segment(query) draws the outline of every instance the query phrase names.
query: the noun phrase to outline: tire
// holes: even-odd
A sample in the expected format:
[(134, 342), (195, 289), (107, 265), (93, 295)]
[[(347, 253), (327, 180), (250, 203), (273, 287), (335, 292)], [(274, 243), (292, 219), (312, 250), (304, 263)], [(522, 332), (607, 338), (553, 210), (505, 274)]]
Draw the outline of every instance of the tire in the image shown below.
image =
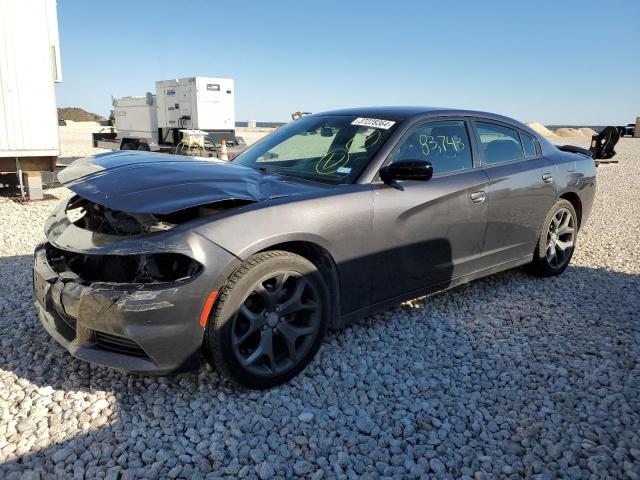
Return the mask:
[(139, 143), (137, 147), (137, 150), (142, 151), (150, 151), (150, 147), (145, 143)]
[(288, 381), (302, 371), (315, 356), (323, 340), (327, 327), (327, 318), (330, 311), (328, 290), (317, 267), (304, 257), (285, 251), (267, 251), (252, 256), (231, 275), (222, 289), (207, 322), (203, 343), (203, 352), (206, 359), (221, 375), (243, 387), (262, 389), (270, 388)]
[(121, 150), (137, 150), (138, 148), (138, 146), (133, 142), (127, 142), (122, 145)]
[(569, 264), (575, 250), (578, 228), (578, 217), (572, 204), (568, 201), (562, 199), (555, 203), (549, 212), (545, 220), (534, 252), (534, 256), (529, 268), (533, 274), (546, 277), (559, 275), (565, 271)]

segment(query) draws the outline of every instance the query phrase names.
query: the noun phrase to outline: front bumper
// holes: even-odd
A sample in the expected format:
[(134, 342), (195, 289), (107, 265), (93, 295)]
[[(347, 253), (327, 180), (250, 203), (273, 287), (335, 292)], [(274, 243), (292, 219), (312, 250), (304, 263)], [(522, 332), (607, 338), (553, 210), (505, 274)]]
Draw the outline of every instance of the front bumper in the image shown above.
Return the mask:
[(227, 271), (236, 258), (201, 237), (198, 241), (200, 255), (209, 263), (197, 277), (183, 282), (138, 285), (92, 282), (83, 282), (67, 272), (56, 273), (48, 263), (44, 243), (36, 247), (33, 269), (33, 281), (35, 304), (41, 322), (50, 335), (75, 357), (93, 363), (137, 373), (160, 375), (193, 369), (199, 366), (203, 331), (199, 319), (208, 294), (222, 285)]

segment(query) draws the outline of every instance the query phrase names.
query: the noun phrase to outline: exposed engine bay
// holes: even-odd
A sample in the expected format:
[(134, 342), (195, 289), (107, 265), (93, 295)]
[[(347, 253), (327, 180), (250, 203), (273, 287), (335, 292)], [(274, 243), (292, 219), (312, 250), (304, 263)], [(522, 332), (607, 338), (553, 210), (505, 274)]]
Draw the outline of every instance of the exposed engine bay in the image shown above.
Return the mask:
[(178, 224), (199, 218), (212, 216), (254, 202), (245, 200), (227, 200), (205, 205), (191, 207), (168, 214), (151, 214), (129, 213), (111, 209), (102, 205), (95, 203), (76, 195), (69, 202), (66, 212), (68, 218), (75, 225), (86, 230), (97, 233), (122, 236), (130, 236), (169, 230)]
[(93, 232), (114, 235), (137, 235), (150, 232), (167, 230), (172, 228), (172, 224), (161, 221), (151, 214), (131, 214), (124, 212), (113, 210), (85, 199), (76, 195), (70, 201), (66, 210), (67, 216), (72, 223), (79, 227)]

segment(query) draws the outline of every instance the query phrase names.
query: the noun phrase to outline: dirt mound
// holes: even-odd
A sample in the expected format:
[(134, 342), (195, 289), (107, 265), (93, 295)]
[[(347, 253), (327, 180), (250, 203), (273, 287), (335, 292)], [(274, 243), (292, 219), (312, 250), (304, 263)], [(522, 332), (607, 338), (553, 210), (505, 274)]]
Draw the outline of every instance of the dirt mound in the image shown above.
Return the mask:
[(560, 128), (555, 130), (555, 135), (562, 137), (580, 137), (585, 136), (583, 132), (581, 130), (573, 128)]
[(102, 116), (94, 113), (88, 112), (80, 108), (74, 107), (65, 107), (63, 108), (58, 108), (58, 117), (65, 120), (69, 120), (77, 122), (81, 122), (90, 121), (97, 122), (105, 120)]
[(528, 126), (533, 130), (545, 137), (555, 137), (554, 133), (543, 125), (537, 122), (528, 122), (527, 125)]
[(584, 127), (579, 129), (585, 137), (587, 137), (591, 138), (592, 136), (597, 134), (597, 132), (592, 129), (587, 127)]

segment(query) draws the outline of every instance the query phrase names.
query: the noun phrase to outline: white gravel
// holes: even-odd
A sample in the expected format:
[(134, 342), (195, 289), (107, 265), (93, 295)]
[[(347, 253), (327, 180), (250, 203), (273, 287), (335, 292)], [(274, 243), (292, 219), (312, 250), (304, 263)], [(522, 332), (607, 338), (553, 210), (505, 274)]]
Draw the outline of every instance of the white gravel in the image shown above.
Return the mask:
[[(520, 270), (496, 275), (426, 300), (418, 300), (365, 319), (339, 333), (331, 333), (312, 366), (290, 384), (265, 392), (243, 391), (230, 386), (204, 365), (200, 373), (168, 378), (138, 377), (76, 361), (42, 331), (32, 306), (30, 266), (33, 246), (43, 237), (43, 222), (57, 200), (22, 205), (0, 196), (0, 478), (314, 478), (574, 478), (640, 478), (640, 139), (624, 139), (618, 145), (620, 164), (600, 167), (594, 213), (579, 237), (579, 245), (571, 267), (558, 279), (534, 279)], [(61, 198), (69, 193), (58, 188), (47, 192)]]

